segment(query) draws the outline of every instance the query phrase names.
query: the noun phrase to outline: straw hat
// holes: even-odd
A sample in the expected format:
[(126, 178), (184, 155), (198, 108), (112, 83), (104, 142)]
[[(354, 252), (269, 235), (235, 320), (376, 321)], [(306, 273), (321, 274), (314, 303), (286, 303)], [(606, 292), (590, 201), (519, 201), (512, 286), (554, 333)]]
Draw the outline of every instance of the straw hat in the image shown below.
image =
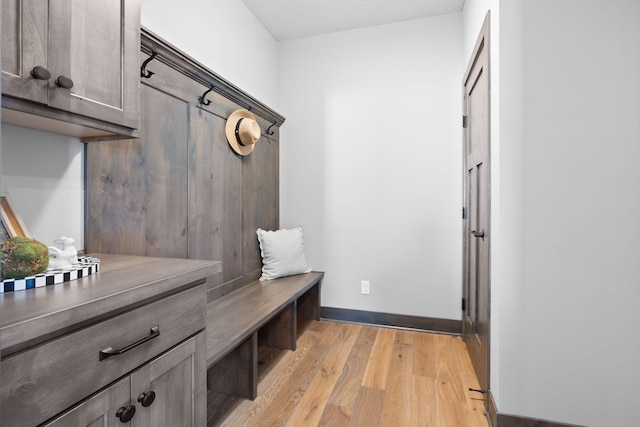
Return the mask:
[(230, 146), (238, 155), (246, 156), (252, 152), (261, 135), (261, 129), (254, 116), (251, 112), (245, 109), (240, 109), (235, 111), (228, 117), (225, 128), (226, 136)]

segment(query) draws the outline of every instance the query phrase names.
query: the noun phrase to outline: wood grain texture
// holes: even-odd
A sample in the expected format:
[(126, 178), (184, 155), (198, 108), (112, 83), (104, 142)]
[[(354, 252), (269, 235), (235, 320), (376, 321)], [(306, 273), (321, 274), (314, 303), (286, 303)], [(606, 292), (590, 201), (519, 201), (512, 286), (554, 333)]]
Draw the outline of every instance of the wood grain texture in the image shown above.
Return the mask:
[[(97, 273), (68, 283), (16, 292), (0, 294), (0, 309), (2, 313), (0, 320), (0, 331), (3, 356), (7, 356), (17, 350), (87, 326), (100, 320), (148, 303), (160, 298), (197, 285), (203, 278), (221, 269), (220, 263), (210, 261), (128, 256), (124, 255), (90, 254), (101, 259), (101, 270)], [(204, 301), (204, 287), (199, 287), (202, 293), (201, 297)]]
[(410, 425), (413, 427), (426, 426), (436, 426), (440, 425), (445, 426), (439, 423), (439, 409), (437, 391), (437, 379), (433, 377), (429, 377), (417, 375), (413, 375), (412, 380), (411, 409), (411, 421)]
[(46, 427), (56, 427), (79, 426), (99, 427), (116, 425), (114, 421), (119, 422), (114, 416), (114, 409), (116, 412), (119, 408), (133, 403), (130, 398), (130, 377), (125, 377), (105, 390), (97, 394), (70, 411), (43, 425)]
[(245, 273), (262, 269), (262, 261), (256, 231), (259, 227), (266, 230), (277, 230), (279, 226), (279, 144), (270, 139), (261, 136), (252, 154), (242, 159), (243, 228), (244, 232), (243, 252), (244, 269)]
[(297, 335), (296, 328), (297, 323), (296, 318), (295, 301), (281, 310), (278, 314), (266, 323), (259, 331), (259, 343), (264, 346), (281, 349), (286, 349), (295, 351)]
[[(206, 391), (204, 371), (205, 367), (204, 350), (206, 339), (205, 335), (201, 332), (135, 371), (131, 375), (131, 393), (132, 401), (136, 403), (136, 426), (143, 427), (154, 427), (160, 425), (194, 427), (206, 425)], [(139, 396), (149, 391), (155, 391), (155, 401), (147, 408), (138, 403)]]
[(243, 203), (243, 166), (242, 159), (231, 150), (224, 134), (224, 128), (221, 128), (220, 132), (214, 143), (219, 145), (220, 161), (225, 165), (222, 174), (224, 193), (219, 195), (217, 201), (225, 207), (222, 215), (223, 229), (223, 242), (224, 248), (222, 261), (224, 266), (223, 273), (223, 282), (227, 282), (241, 278), (247, 274), (243, 260), (244, 254), (243, 249), (245, 238), (245, 231), (243, 227), (244, 208)]
[(188, 182), (187, 139), (189, 134), (188, 103), (173, 97), (167, 97), (163, 92), (144, 85), (142, 92), (145, 107), (143, 117), (144, 128), (140, 139), (107, 142), (87, 145), (87, 201), (88, 209), (86, 250), (90, 252), (100, 251), (112, 253), (188, 258), (187, 237)]
[(156, 90), (147, 87), (143, 92), (145, 101), (144, 122), (143, 152), (145, 188), (145, 227), (146, 255), (187, 258), (188, 254), (187, 230), (188, 226), (188, 178), (187, 139), (189, 135), (188, 112), (190, 107), (184, 101), (168, 97)]
[(374, 342), (372, 351), (369, 358), (362, 383), (363, 387), (382, 389), (386, 387), (392, 353), (393, 344), (395, 339), (395, 330), (388, 328), (380, 328), (377, 332), (376, 338)]
[[(140, 103), (139, 99), (140, 81), (139, 77), (140, 15), (140, 0), (83, 1), (61, 0), (49, 3), (49, 64), (52, 78), (49, 82), (49, 105), (58, 109), (133, 128), (139, 127)], [(73, 79), (73, 87), (69, 89), (60, 88), (54, 83), (58, 76), (65, 76)]]
[[(0, 387), (0, 398), (3, 408), (3, 421), (10, 425), (35, 424), (42, 422), (124, 375), (202, 329), (204, 325), (204, 313), (203, 288), (199, 286), (163, 299), (25, 351), (2, 359), (2, 364), (5, 369)], [(121, 349), (147, 336), (151, 327), (158, 327), (160, 335), (124, 353), (100, 361), (99, 352), (107, 348)]]
[(349, 423), (349, 415), (344, 412), (342, 406), (330, 404), (327, 404), (317, 425), (319, 426), (334, 427), (347, 427)]
[(326, 403), (330, 396), (333, 389), (339, 378), (342, 371), (342, 366), (344, 365), (359, 331), (353, 328), (345, 329), (336, 335), (334, 345), (330, 354), (326, 357), (300, 402), (296, 406), (286, 425), (293, 427), (304, 425), (317, 425), (321, 419)]
[(312, 320), (320, 320), (321, 288), (321, 281), (317, 284), (319, 285), (312, 288), (298, 299), (297, 304), (297, 317), (298, 325), (297, 323), (298, 335), (302, 331), (307, 324)]
[(48, 81), (33, 79), (30, 75), (31, 70), (36, 66), (48, 67), (48, 2), (44, 0), (2, 0), (2, 93), (42, 104), (46, 104), (48, 100)]
[[(11, 108), (24, 112), (37, 114), (45, 110), (32, 109), (31, 101), (45, 107), (47, 115), (62, 120), (80, 118), (79, 124), (87, 117), (92, 119), (91, 124), (101, 128), (100, 122), (112, 124), (131, 130), (139, 127), (139, 71), (138, 67), (140, 12), (140, 0), (82, 1), (63, 0), (52, 2), (39, 0), (29, 1), (3, 0), (3, 35), (2, 57), (3, 61), (2, 92), (20, 101), (11, 104)], [(46, 67), (52, 76), (49, 80), (34, 79), (29, 72), (36, 66)], [(55, 82), (61, 75), (73, 79), (73, 87), (69, 89), (59, 87)], [(58, 114), (59, 110), (73, 115)], [(46, 121), (38, 124), (46, 126)]]
[(241, 342), (248, 336), (263, 326), (284, 308), (313, 287), (318, 285), (322, 279), (324, 274), (320, 272), (312, 272), (304, 274), (286, 277), (269, 281), (255, 282), (208, 304), (207, 309), (207, 359), (210, 366)]
[[(124, 90), (122, 76), (126, 74), (123, 68), (125, 62), (122, 48), (125, 44), (122, 36), (124, 35), (122, 18), (126, 15), (124, 9), (125, 4), (122, 0), (102, 1), (91, 0), (72, 2), (73, 19), (70, 19), (70, 31), (71, 37), (69, 41), (69, 62), (74, 65), (74, 70), (69, 69), (69, 74), (74, 80), (74, 85), (70, 93), (90, 102), (98, 102), (120, 110), (124, 107), (123, 96)], [(101, 44), (114, 48), (108, 49), (96, 49), (96, 40), (100, 40)], [(133, 42), (133, 46), (137, 47), (138, 43)]]
[[(467, 388), (476, 383), (466, 349), (460, 337), (430, 334), (424, 332), (397, 330), (392, 334), (377, 327), (321, 321), (313, 321), (300, 337), (297, 352), (271, 352), (259, 366), (259, 392), (256, 401), (227, 401), (223, 411), (219, 405), (226, 399), (210, 393), (209, 408), (217, 417), (209, 417), (209, 426), (231, 426), (236, 427), (262, 425), (274, 426), (297, 425), (308, 427), (319, 426), (416, 426), (449, 427), (453, 426), (488, 427), (488, 422), (482, 410), (478, 411)], [(377, 375), (376, 388), (362, 386), (366, 368), (372, 377), (373, 366), (383, 366), (382, 360), (388, 360), (387, 375)], [(417, 363), (416, 359), (430, 354), (433, 360), (426, 364)], [(443, 372), (456, 378), (447, 377), (446, 386), (437, 380)], [(458, 391), (450, 391), (451, 384), (461, 387)], [(388, 357), (376, 353), (388, 351)]]
[(358, 398), (353, 409), (353, 413), (348, 426), (361, 427), (375, 427), (380, 426), (381, 417), (385, 394), (383, 390), (369, 387), (362, 387), (359, 392)]
[[(222, 261), (223, 267), (221, 274), (209, 277), (208, 301), (212, 301), (255, 280), (261, 271), (261, 260), (256, 233), (256, 228), (277, 229), (279, 224), (279, 128), (272, 127), (273, 135), (266, 135), (266, 129), (276, 120), (280, 125), (284, 118), (264, 106), (229, 87), (230, 92), (220, 93), (221, 86), (207, 95), (210, 105), (201, 105), (198, 100), (209, 85), (203, 86), (202, 73), (208, 73), (190, 58), (143, 29), (142, 61), (148, 58), (150, 45), (159, 55), (146, 67), (155, 74), (143, 82), (143, 112), (140, 143), (129, 150), (126, 159), (116, 145), (98, 148), (88, 147), (88, 198), (89, 213), (86, 244), (90, 251), (99, 250), (114, 252), (215, 260)], [(226, 118), (234, 111), (247, 105), (233, 101), (241, 98), (249, 100), (262, 131), (262, 136), (253, 153), (245, 157), (239, 156), (229, 147), (225, 133)], [(132, 218), (125, 217), (129, 205), (135, 210)], [(118, 224), (121, 228), (111, 231), (109, 224)], [(123, 184), (129, 194), (122, 199)], [(143, 253), (139, 242), (145, 242)], [(128, 203), (117, 204), (120, 199)]]
[(385, 392), (385, 397), (381, 422), (382, 425), (391, 425), (394, 421), (399, 425), (410, 425), (411, 421), (411, 414), (412, 378), (412, 369), (413, 349), (412, 345), (400, 343), (396, 342), (393, 347), (389, 376)]
[[(225, 206), (223, 202), (225, 189), (224, 173), (225, 169), (224, 158), (221, 151), (226, 148), (219, 143), (224, 125), (224, 120), (191, 104), (190, 113), (191, 137), (188, 142), (188, 177), (189, 181), (188, 234), (188, 257), (196, 259), (224, 260), (224, 218)], [(220, 285), (223, 281), (223, 274), (208, 279), (208, 288)]]
[(330, 403), (341, 407), (343, 412), (351, 416), (351, 410), (355, 405), (361, 386), (368, 359), (372, 349), (377, 333), (377, 328), (366, 326), (362, 326), (354, 344), (351, 352), (343, 367), (341, 376), (333, 390), (329, 400)]
[(86, 252), (107, 252), (134, 255), (146, 255), (145, 225), (146, 221), (146, 208), (145, 167), (142, 139), (131, 139), (122, 141), (108, 141), (98, 144), (91, 144), (86, 147), (87, 159), (87, 222), (85, 248)]
[[(260, 413), (254, 415), (247, 425), (285, 425), (295, 408), (302, 398), (312, 382), (316, 374), (321, 367), (324, 360), (335, 344), (335, 336), (345, 328), (340, 325), (322, 325), (320, 334), (315, 345), (311, 346), (300, 358), (296, 357), (294, 362), (290, 367), (291, 372), (286, 383), (281, 383), (281, 387), (273, 391), (268, 398), (268, 404), (264, 405)], [(233, 417), (227, 417), (221, 425), (233, 427), (241, 424)]]
[[(298, 368), (301, 362), (307, 358), (310, 352), (318, 350), (319, 336), (317, 327), (313, 330), (302, 336), (299, 341), (297, 350), (294, 352), (270, 349), (263, 347), (259, 349), (258, 374), (259, 381), (258, 388), (258, 395), (254, 401), (246, 400), (225, 395), (221, 396), (215, 393), (209, 393), (208, 405), (209, 424), (218, 425), (223, 422), (229, 413), (234, 412), (238, 416), (224, 423), (232, 422), (242, 425), (255, 425), (263, 418), (262, 414), (277, 400), (282, 389), (289, 386), (294, 380), (298, 380), (301, 372)], [(279, 375), (270, 374), (277, 371)]]
[(207, 379), (208, 387), (211, 391), (235, 395), (253, 400), (257, 397), (257, 332), (255, 332), (246, 339), (225, 356), (210, 367), (207, 372)]

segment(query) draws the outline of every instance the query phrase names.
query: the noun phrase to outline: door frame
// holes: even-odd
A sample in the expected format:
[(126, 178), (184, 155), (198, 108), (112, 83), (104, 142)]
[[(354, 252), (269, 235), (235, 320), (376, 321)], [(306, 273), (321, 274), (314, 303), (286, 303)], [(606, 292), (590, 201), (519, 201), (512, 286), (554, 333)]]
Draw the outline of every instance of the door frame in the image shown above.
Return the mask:
[(466, 285), (468, 273), (467, 268), (468, 245), (472, 243), (469, 227), (469, 220), (467, 166), (467, 148), (468, 141), (466, 125), (467, 109), (467, 103), (465, 93), (465, 85), (478, 58), (478, 53), (483, 49), (487, 52), (487, 102), (488, 106), (487, 123), (487, 146), (486, 157), (487, 183), (486, 187), (487, 203), (487, 221), (485, 230), (487, 237), (487, 255), (486, 259), (487, 265), (487, 309), (486, 366), (486, 384), (480, 384), (484, 399), (486, 411), (488, 411), (491, 399), (490, 392), (491, 316), (491, 221), (491, 79), (490, 66), (491, 62), (490, 39), (490, 11), (487, 11), (462, 81), (463, 93), (463, 151), (462, 155), (463, 171), (463, 258), (462, 293), (463, 297), (462, 306), (462, 335), (463, 341), (466, 335), (465, 308), (465, 302), (469, 300)]

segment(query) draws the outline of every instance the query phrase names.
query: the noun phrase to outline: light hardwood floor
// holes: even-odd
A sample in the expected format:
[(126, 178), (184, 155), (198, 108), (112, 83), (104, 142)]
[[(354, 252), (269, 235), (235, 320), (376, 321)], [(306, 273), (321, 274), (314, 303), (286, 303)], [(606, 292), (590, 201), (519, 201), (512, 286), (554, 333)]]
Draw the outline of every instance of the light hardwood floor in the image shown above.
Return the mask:
[(488, 427), (483, 411), (482, 396), (467, 389), (479, 387), (465, 346), (460, 337), (394, 329), (315, 320), (304, 331), (298, 340), (298, 348), (295, 352), (260, 348), (258, 397), (253, 401), (210, 392), (208, 402), (209, 426), (251, 427), (282, 426), (306, 427), (321, 426), (374, 426)]

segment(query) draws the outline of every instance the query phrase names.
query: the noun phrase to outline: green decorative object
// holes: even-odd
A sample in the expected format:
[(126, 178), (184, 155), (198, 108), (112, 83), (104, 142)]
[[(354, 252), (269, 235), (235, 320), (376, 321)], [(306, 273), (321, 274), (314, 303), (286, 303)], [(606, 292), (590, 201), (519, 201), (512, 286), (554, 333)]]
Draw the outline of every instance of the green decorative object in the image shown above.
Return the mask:
[(49, 256), (47, 246), (36, 240), (26, 237), (14, 237), (5, 241), (0, 244), (0, 264), (2, 272), (2, 279), (13, 279), (22, 278), (38, 274), (46, 270), (49, 262)]

